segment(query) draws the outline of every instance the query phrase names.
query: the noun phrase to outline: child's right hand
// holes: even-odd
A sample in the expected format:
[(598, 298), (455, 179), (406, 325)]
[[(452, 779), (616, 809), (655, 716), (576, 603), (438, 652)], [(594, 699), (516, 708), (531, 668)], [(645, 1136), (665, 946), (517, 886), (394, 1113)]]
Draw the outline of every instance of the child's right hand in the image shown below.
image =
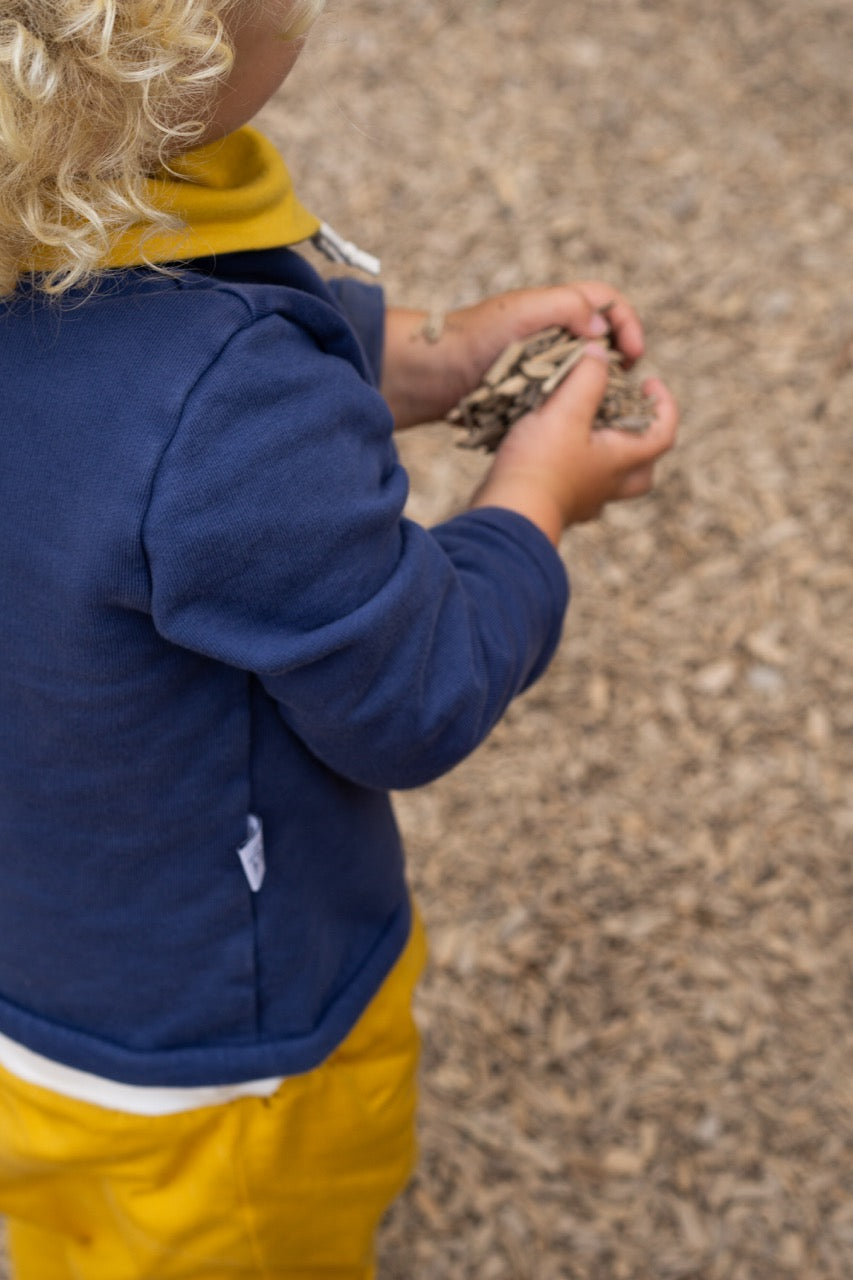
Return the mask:
[(472, 507), (497, 506), (515, 510), (534, 522), (556, 546), (564, 529), (597, 516), (607, 502), (641, 496), (652, 489), (654, 462), (674, 444), (679, 414), (673, 396), (659, 380), (648, 380), (643, 389), (655, 400), (656, 414), (649, 429), (639, 437), (608, 428), (593, 430), (593, 422), (607, 384), (607, 350), (595, 345), (549, 400), (515, 424), (502, 442), (488, 475), (471, 502)]

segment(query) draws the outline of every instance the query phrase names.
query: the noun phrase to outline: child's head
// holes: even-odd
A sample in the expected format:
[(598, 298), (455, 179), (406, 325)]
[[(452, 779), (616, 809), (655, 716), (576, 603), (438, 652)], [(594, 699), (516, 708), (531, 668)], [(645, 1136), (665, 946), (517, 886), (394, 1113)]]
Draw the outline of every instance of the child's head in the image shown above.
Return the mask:
[(9, 292), (36, 253), (48, 246), (54, 267), (41, 281), (48, 291), (60, 292), (90, 276), (104, 258), (112, 240), (134, 222), (168, 225), (168, 220), (145, 201), (145, 177), (171, 156), (243, 124), (278, 86), (295, 59), (298, 37), (322, 5), (322, 0), (5, 0), (0, 9), (0, 293)]
[(199, 140), (208, 141), (231, 132), (253, 117), (285, 79), (295, 62), (301, 47), (301, 39), (323, 6), (325, 0), (239, 0), (231, 4), (226, 22), (233, 58), (233, 64), (226, 79), (216, 87), (213, 102), (213, 113)]

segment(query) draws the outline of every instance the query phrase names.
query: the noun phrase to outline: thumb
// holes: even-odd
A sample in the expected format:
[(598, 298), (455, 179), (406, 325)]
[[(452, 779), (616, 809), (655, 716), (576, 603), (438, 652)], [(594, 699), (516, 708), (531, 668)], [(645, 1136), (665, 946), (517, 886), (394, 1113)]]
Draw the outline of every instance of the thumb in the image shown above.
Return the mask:
[(542, 415), (548, 414), (563, 420), (571, 420), (590, 429), (607, 387), (611, 355), (603, 344), (591, 341), (585, 348), (583, 357), (564, 381), (538, 411)]

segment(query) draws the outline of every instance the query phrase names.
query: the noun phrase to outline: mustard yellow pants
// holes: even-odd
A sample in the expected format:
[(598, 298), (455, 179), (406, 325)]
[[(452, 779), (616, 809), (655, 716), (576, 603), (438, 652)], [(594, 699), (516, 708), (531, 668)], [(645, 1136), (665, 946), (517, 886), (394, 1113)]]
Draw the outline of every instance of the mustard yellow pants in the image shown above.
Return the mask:
[(334, 1054), (315, 1071), (288, 1079), (272, 1098), (243, 1098), (217, 1106), (154, 1118), (133, 1116), (68, 1099), (21, 1081), (0, 1069), (0, 1213), (7, 1214), (14, 1280), (367, 1280), (374, 1275), (374, 1235), (384, 1211), (409, 1178), (415, 1155), (414, 1127), (418, 1042), (411, 1014), (411, 995), (426, 952), (418, 920), (406, 950), (358, 1024)]

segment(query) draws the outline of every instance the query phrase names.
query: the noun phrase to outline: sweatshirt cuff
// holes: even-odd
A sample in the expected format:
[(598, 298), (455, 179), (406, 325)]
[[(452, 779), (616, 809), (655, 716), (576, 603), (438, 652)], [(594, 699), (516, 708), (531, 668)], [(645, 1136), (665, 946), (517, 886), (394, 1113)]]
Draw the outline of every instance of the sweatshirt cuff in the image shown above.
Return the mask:
[[(453, 526), (459, 522), (490, 530), (511, 543), (515, 554), (515, 568), (521, 562), (530, 568), (530, 575), (524, 578), (522, 585), (523, 604), (527, 605), (530, 637), (538, 639), (538, 651), (518, 691), (524, 691), (541, 676), (551, 661), (561, 639), (563, 624), (570, 597), (570, 583), (566, 568), (557, 550), (546, 535), (524, 515), (501, 507), (480, 507), (461, 514), (448, 523)], [(517, 572), (507, 590), (518, 594), (518, 577)]]

